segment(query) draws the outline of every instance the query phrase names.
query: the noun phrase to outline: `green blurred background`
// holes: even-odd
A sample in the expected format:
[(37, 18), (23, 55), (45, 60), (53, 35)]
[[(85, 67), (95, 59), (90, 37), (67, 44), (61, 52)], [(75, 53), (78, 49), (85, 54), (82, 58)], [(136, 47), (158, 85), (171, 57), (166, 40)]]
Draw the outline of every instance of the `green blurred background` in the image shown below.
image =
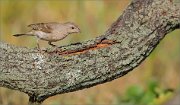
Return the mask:
[[(43, 105), (105, 105), (109, 104), (114, 105), (165, 105), (169, 100), (173, 99), (180, 90), (180, 30), (176, 30), (165, 37), (149, 57), (138, 67), (127, 75), (116, 80), (87, 89), (66, 94), (59, 95), (49, 98), (43, 102)], [(34, 37), (23, 37), (17, 38), (12, 36), (13, 34), (26, 32), (28, 30), (27, 25), (32, 23), (47, 22), (65, 22), (70, 21), (74, 22), (80, 26), (81, 30), (81, 34), (73, 35), (69, 36), (62, 41), (55, 43), (59, 45), (64, 45), (76, 42), (88, 40), (98, 36), (102, 35), (113, 22), (119, 17), (130, 2), (130, 0), (0, 0), (0, 41), (6, 42), (14, 45), (19, 46), (34, 48), (36, 45), (36, 41)], [(0, 88), (0, 104), (7, 105), (27, 105), (28, 101), (28, 96), (25, 94), (17, 91), (11, 90), (4, 88)], [(48, 47), (47, 42), (41, 41), (41, 46)], [(174, 92), (170, 92), (173, 88)]]

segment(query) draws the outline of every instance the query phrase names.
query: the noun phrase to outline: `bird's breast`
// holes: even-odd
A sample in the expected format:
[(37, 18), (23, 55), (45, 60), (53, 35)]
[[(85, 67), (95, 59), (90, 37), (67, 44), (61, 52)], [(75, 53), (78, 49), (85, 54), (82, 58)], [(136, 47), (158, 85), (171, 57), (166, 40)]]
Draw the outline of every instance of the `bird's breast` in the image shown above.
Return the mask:
[(52, 40), (54, 41), (58, 41), (64, 39), (67, 35), (68, 34), (57, 33), (52, 35)]
[(53, 42), (58, 41), (64, 39), (67, 35), (68, 34), (64, 34), (60, 32), (58, 32), (46, 33), (41, 31), (37, 31), (33, 33), (40, 39)]

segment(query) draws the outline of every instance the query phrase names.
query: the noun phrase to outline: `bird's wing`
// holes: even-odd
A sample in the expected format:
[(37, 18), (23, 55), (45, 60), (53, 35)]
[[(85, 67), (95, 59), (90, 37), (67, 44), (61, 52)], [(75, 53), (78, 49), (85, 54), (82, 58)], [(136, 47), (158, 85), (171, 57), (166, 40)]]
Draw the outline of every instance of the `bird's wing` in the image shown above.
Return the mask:
[(31, 24), (27, 26), (33, 29), (31, 30), (37, 30), (47, 33), (51, 33), (53, 30), (52, 26), (54, 26), (52, 25), (56, 23), (34, 23), (36, 24)]

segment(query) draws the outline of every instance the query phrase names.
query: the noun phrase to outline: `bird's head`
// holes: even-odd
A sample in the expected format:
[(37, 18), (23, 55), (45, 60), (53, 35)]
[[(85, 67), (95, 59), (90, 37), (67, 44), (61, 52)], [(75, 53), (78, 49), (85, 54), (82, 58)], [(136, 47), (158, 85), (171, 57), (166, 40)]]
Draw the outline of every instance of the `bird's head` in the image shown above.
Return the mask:
[(75, 24), (71, 22), (66, 22), (68, 23), (64, 23), (65, 27), (66, 27), (67, 31), (69, 34), (74, 33), (80, 33), (80, 28)]

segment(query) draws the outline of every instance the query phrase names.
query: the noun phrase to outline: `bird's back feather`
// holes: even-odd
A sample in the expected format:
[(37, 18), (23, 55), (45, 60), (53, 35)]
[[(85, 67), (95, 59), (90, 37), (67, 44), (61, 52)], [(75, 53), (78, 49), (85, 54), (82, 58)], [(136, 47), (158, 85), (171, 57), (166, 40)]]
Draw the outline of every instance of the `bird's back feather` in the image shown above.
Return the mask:
[(32, 28), (32, 30), (36, 30), (41, 31), (47, 33), (51, 33), (52, 31), (52, 26), (59, 23), (54, 22), (51, 22), (49, 23), (37, 23), (28, 25), (28, 27)]

